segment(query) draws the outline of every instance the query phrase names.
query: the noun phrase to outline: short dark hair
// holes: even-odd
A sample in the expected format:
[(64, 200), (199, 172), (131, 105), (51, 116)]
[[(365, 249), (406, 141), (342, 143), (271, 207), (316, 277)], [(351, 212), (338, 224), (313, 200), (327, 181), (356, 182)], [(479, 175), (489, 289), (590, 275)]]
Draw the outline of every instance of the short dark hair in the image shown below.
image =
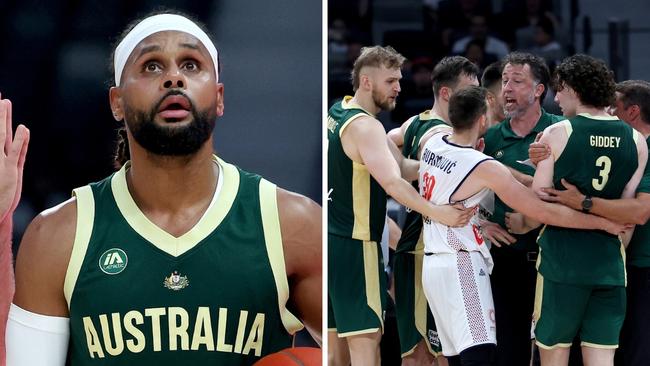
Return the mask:
[(643, 80), (627, 80), (618, 83), (615, 88), (615, 91), (621, 93), (620, 100), (626, 108), (632, 105), (639, 105), (641, 119), (646, 123), (650, 125), (650, 82)]
[(470, 86), (454, 93), (450, 99), (448, 115), (453, 128), (460, 131), (464, 130), (471, 129), (478, 118), (487, 113), (487, 106), (486, 99), (487, 91), (484, 87)]
[(501, 85), (502, 79), (502, 73), (503, 65), (501, 61), (496, 61), (487, 66), (484, 71), (481, 77), (481, 85), (485, 88), (490, 89), (497, 84)]
[(434, 68), (431, 77), (434, 95), (437, 96), (442, 87), (449, 87), (453, 89), (457, 84), (461, 75), (466, 75), (470, 77), (478, 77), (478, 67), (466, 58), (461, 56), (444, 57)]
[(533, 78), (535, 82), (544, 85), (544, 90), (540, 97), (540, 104), (544, 99), (548, 91), (550, 79), (550, 72), (547, 64), (543, 58), (529, 53), (521, 52), (512, 52), (505, 57), (502, 61), (502, 65), (504, 66), (508, 64), (517, 65), (529, 65)]
[(587, 55), (581, 54), (576, 54), (565, 59), (556, 67), (554, 78), (554, 88), (559, 91), (568, 86), (572, 88), (577, 94), (582, 104), (595, 107), (606, 107), (611, 105), (615, 99), (615, 84), (613, 73), (606, 65), (603, 61)]
[(353, 87), (353, 91), (357, 91), (360, 81), (360, 72), (363, 67), (379, 67), (383, 66), (389, 69), (396, 69), (401, 68), (406, 58), (399, 53), (391, 46), (374, 46), (370, 47), (364, 47), (361, 49), (361, 53), (355, 61), (353, 67), (351, 74), (351, 79)]

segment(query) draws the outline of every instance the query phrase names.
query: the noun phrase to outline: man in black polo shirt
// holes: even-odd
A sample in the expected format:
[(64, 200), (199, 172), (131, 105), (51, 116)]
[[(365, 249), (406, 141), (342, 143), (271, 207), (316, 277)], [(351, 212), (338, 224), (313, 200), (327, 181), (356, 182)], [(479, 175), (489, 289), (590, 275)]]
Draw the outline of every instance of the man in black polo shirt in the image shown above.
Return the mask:
[[(484, 234), (494, 245), (491, 250), (495, 265), (491, 278), (496, 320), (498, 325), (497, 338), (497, 366), (528, 365), (531, 357), (531, 327), (535, 290), (536, 270), (535, 266), (538, 250), (536, 242), (538, 229), (523, 235), (510, 236), (504, 229), (504, 213), (513, 211), (496, 197), (494, 212), (490, 220), (499, 225), (485, 225), (482, 229)], [(503, 60), (502, 83), (502, 94), (506, 119), (490, 128), (485, 135), (485, 147), (484, 152), (509, 167), (514, 176), (525, 185), (530, 186), (534, 175), (534, 168), (517, 162), (528, 159), (528, 147), (546, 127), (563, 119), (563, 117), (547, 113), (541, 107), (550, 77), (548, 67), (542, 58), (530, 54), (514, 52), (510, 54)]]

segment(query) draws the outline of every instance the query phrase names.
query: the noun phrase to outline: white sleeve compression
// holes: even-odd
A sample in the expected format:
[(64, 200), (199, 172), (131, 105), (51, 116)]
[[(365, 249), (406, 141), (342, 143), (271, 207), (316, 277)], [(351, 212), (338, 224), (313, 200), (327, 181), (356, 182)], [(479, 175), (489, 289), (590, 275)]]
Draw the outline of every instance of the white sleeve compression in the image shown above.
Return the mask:
[(9, 313), (6, 332), (6, 344), (7, 366), (65, 366), (69, 339), (69, 319), (63, 317), (47, 316), (30, 312), (12, 304)]

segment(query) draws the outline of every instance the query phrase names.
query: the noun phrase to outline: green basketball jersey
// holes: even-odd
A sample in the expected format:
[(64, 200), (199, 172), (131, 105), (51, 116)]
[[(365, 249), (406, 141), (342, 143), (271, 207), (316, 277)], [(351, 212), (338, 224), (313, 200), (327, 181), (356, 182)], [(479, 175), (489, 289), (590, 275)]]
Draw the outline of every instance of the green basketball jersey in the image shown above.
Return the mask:
[(353, 97), (347, 96), (341, 101), (334, 104), (328, 112), (328, 185), (329, 189), (328, 204), (328, 233), (364, 241), (381, 241), (382, 234), (385, 221), (387, 196), (384, 190), (379, 184), (369, 173), (365, 165), (353, 161), (345, 154), (341, 141), (341, 135), (346, 128), (361, 117), (372, 116), (358, 105), (350, 102)]
[[(619, 198), (638, 166), (638, 155), (635, 141), (639, 138), (640, 134), (623, 122), (613, 117), (594, 117), (583, 113), (562, 123), (569, 137), (565, 148), (555, 163), (553, 181), (556, 189), (564, 189), (560, 181), (561, 177), (575, 185), (583, 193), (607, 199)], [(599, 230), (580, 230), (546, 226), (538, 240), (541, 249), (540, 272), (545, 278), (557, 282), (582, 285), (625, 285), (624, 248), (618, 237)]]
[[(418, 115), (414, 116), (404, 135), (404, 143), (402, 149), (403, 156), (410, 159), (418, 159), (418, 152), (421, 139), (425, 133), (436, 126), (447, 125), (440, 116), (432, 113), (428, 110)], [(397, 252), (411, 252), (415, 251), (422, 229), (422, 219), (420, 214), (407, 208), (407, 212), (401, 236), (397, 246)], [(419, 192), (418, 180), (412, 182), (412, 186)], [(416, 249), (423, 252), (423, 247)]]
[[(628, 247), (628, 264), (639, 267), (650, 267), (650, 221), (643, 225), (637, 225)], [(636, 192), (639, 193), (646, 193), (650, 194), (650, 164), (646, 164), (645, 170)], [(648, 138), (646, 143), (650, 144), (650, 138)]]
[(73, 366), (90, 365), (250, 365), (263, 356), (291, 346), (292, 335), (303, 326), (285, 307), (289, 294), (284, 261), (275, 186), (255, 175), (243, 171), (214, 157), (221, 173), (216, 193), (204, 215), (191, 230), (179, 237), (174, 237), (153, 224), (138, 208), (127, 187), (126, 174), (129, 164), (107, 179), (75, 190), (77, 201), (77, 231), (63, 291), (69, 304), (70, 326), (69, 365)]
[[(564, 119), (564, 117), (548, 113), (543, 109), (541, 109), (541, 114), (539, 119), (529, 134), (523, 137), (517, 135), (512, 129), (510, 122), (510, 117), (489, 128), (484, 137), (485, 145), (484, 153), (495, 158), (495, 160), (522, 173), (533, 176), (535, 171), (531, 166), (517, 162), (528, 159), (528, 149), (530, 144), (534, 142), (537, 135), (549, 126)], [(534, 251), (538, 248), (536, 239), (540, 230), (535, 230), (523, 235), (514, 235), (517, 240), (511, 247), (525, 251)], [(494, 209), (490, 221), (497, 223), (505, 229), (505, 213), (514, 211), (504, 203), (499, 197), (495, 195)]]

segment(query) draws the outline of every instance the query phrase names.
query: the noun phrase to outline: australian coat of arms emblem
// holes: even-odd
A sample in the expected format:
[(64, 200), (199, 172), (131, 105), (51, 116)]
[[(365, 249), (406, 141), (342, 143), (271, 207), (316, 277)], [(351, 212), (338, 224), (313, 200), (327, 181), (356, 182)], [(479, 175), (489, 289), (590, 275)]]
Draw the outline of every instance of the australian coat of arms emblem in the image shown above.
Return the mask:
[(163, 286), (171, 290), (177, 291), (183, 289), (189, 285), (189, 281), (186, 276), (181, 276), (176, 270), (170, 274), (170, 276), (165, 278), (163, 282)]

